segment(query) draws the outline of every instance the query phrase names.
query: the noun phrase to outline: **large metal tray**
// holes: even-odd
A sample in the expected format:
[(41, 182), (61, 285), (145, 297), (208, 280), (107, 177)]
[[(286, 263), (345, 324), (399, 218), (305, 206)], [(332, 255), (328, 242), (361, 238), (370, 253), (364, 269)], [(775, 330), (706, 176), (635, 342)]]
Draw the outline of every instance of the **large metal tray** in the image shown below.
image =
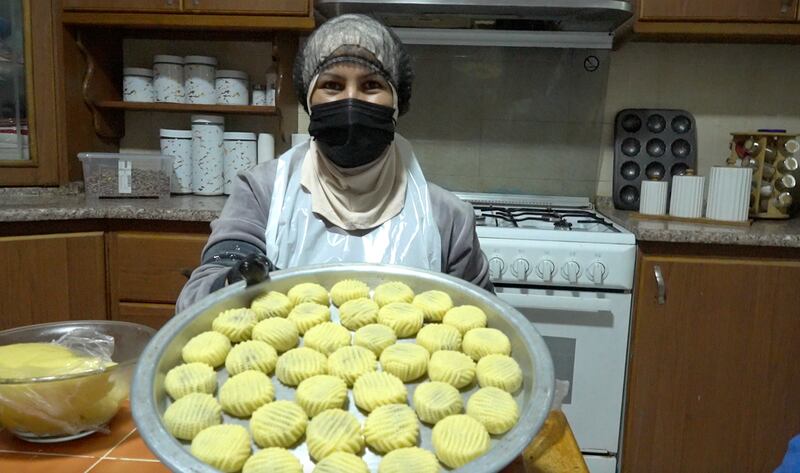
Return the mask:
[[(133, 416), (142, 438), (158, 458), (173, 471), (209, 473), (218, 471), (189, 454), (189, 443), (176, 440), (165, 428), (161, 417), (171, 401), (164, 390), (164, 379), (168, 370), (181, 363), (181, 349), (192, 336), (210, 329), (212, 321), (220, 311), (231, 308), (248, 306), (253, 298), (269, 289), (284, 292), (300, 282), (314, 282), (329, 288), (338, 281), (349, 278), (361, 280), (373, 288), (384, 282), (399, 281), (406, 283), (417, 293), (434, 289), (449, 293), (455, 305), (472, 304), (486, 311), (489, 326), (503, 331), (511, 340), (512, 356), (520, 365), (524, 378), (523, 387), (514, 396), (520, 408), (520, 420), (512, 430), (501, 436), (492, 436), (492, 447), (488, 453), (456, 470), (460, 472), (486, 472), (500, 470), (520, 454), (540, 429), (551, 407), (554, 387), (554, 374), (551, 357), (543, 339), (527, 319), (512, 307), (487, 291), (448, 275), (396, 266), (364, 264), (337, 264), (305, 267), (273, 272), (265, 282), (247, 287), (241, 282), (214, 293), (173, 318), (160, 330), (145, 349), (135, 371), (131, 394)], [(308, 455), (305, 443), (301, 443), (292, 449), (304, 465), (305, 472), (312, 472), (314, 465)], [(277, 399), (294, 399), (294, 389), (283, 385), (272, 375)], [(420, 422), (420, 446), (433, 451), (430, 426)], [(372, 471), (376, 471), (381, 457), (367, 447), (362, 457)], [(354, 404), (352, 390), (348, 390), (347, 409), (363, 423), (365, 416)], [(409, 406), (416, 386), (428, 378), (424, 378), (416, 382), (407, 384)], [(238, 419), (225, 415), (225, 422), (247, 426), (250, 419)], [(461, 392), (464, 403), (479, 388), (474, 386)], [(224, 366), (219, 372), (220, 386), (227, 377)], [(338, 320), (338, 311), (332, 306), (332, 320)], [(259, 448), (253, 443), (254, 452)], [(400, 342), (414, 342), (410, 339)]]

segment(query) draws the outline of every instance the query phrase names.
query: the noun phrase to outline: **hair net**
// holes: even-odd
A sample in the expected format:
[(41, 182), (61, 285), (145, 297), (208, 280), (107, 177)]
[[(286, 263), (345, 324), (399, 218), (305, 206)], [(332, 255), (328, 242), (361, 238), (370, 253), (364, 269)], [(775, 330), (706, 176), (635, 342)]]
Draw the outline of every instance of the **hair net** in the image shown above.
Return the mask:
[(343, 62), (360, 64), (382, 75), (394, 88), (397, 94), (398, 111), (401, 115), (408, 110), (410, 101), (413, 75), (409, 57), (402, 43), (392, 31), (373, 18), (365, 15), (353, 14), (345, 14), (331, 19), (321, 25), (311, 34), (302, 50), (298, 52), (294, 67), (294, 82), (299, 101), (308, 112), (306, 100), (312, 79), (317, 75), (332, 66)]

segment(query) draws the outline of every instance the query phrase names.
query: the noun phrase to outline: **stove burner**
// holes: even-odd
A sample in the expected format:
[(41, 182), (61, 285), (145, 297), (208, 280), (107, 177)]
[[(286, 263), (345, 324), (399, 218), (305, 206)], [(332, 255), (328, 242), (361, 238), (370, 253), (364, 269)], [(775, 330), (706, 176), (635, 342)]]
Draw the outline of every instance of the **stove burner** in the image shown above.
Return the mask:
[[(566, 231), (585, 230), (592, 225), (598, 225), (604, 228), (604, 231), (619, 232), (610, 222), (591, 210), (575, 209), (561, 209), (549, 207), (519, 207), (488, 205), (473, 205), (475, 218), (479, 225), (488, 226), (498, 226), (546, 228), (552, 223), (552, 229)], [(509, 225), (502, 225), (503, 221)]]
[(555, 222), (554, 221), (554, 225), (555, 229), (560, 230), (571, 230), (572, 228), (572, 223), (566, 221), (562, 219)]

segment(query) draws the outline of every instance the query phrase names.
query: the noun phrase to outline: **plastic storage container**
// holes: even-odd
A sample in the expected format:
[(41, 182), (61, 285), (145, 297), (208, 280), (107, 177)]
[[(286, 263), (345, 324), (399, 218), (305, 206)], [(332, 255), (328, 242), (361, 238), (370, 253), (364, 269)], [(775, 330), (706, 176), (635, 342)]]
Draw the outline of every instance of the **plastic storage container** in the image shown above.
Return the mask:
[(192, 134), (191, 130), (160, 129), (160, 146), (162, 154), (173, 157), (171, 192), (177, 194), (192, 194)]
[(155, 95), (153, 87), (153, 69), (131, 67), (123, 69), (123, 100), (133, 102), (153, 102)]
[(211, 115), (192, 115), (192, 188), (194, 194), (201, 195), (222, 195), (224, 183), (223, 174), (223, 147), (224, 117)]
[(84, 181), (87, 199), (92, 200), (107, 198), (169, 198), (173, 160), (171, 156), (158, 155), (115, 153), (79, 153), (78, 156), (83, 166)]
[(185, 56), (184, 76), (185, 102), (193, 104), (216, 104), (215, 79), (217, 62), (216, 58), (208, 56)]
[(255, 166), (257, 162), (257, 147), (256, 134), (247, 132), (224, 132), (223, 137), (224, 141), (223, 145), (224, 153), (224, 194), (229, 196), (233, 187), (233, 181), (238, 172), (245, 171)]
[(184, 82), (184, 58), (180, 56), (164, 55), (156, 55), (154, 58), (154, 63), (153, 67), (154, 75), (153, 83), (155, 91), (155, 102), (184, 103), (185, 99)]
[(216, 93), (216, 99), (218, 104), (236, 105), (248, 105), (250, 100), (250, 94), (248, 82), (248, 77), (245, 72), (233, 70), (217, 70), (215, 83)]

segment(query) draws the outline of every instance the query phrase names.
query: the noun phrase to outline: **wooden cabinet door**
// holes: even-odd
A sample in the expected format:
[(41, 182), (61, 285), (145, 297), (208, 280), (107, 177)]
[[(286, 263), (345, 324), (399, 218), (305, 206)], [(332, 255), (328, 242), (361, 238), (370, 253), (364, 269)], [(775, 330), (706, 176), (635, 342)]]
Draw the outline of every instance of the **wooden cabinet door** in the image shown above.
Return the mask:
[(106, 319), (105, 260), (103, 232), (9, 237), (0, 238), (0, 256), (2, 280), (0, 284), (0, 329), (4, 329), (47, 322), (70, 320)]
[(78, 0), (62, 0), (62, 6), (64, 10), (81, 11), (89, 10), (94, 11), (123, 12), (146, 12), (169, 11), (179, 11), (181, 6), (181, 0)]
[[(678, 472), (771, 471), (780, 464), (789, 439), (800, 431), (800, 291), (800, 262), (762, 259), (718, 259), (695, 256), (675, 257), (643, 254), (640, 258), (635, 302), (622, 459), (624, 472)], [(658, 302), (657, 268), (663, 275), (667, 295), (663, 304)]]
[(739, 21), (794, 21), (797, 17), (798, 0), (640, 0), (640, 19), (649, 20), (665, 19), (670, 20), (716, 20)]
[(217, 14), (222, 13), (268, 15), (282, 14), (295, 15), (307, 15), (309, 12), (310, 5), (308, 0), (184, 0), (184, 10), (193, 13), (213, 13)]

